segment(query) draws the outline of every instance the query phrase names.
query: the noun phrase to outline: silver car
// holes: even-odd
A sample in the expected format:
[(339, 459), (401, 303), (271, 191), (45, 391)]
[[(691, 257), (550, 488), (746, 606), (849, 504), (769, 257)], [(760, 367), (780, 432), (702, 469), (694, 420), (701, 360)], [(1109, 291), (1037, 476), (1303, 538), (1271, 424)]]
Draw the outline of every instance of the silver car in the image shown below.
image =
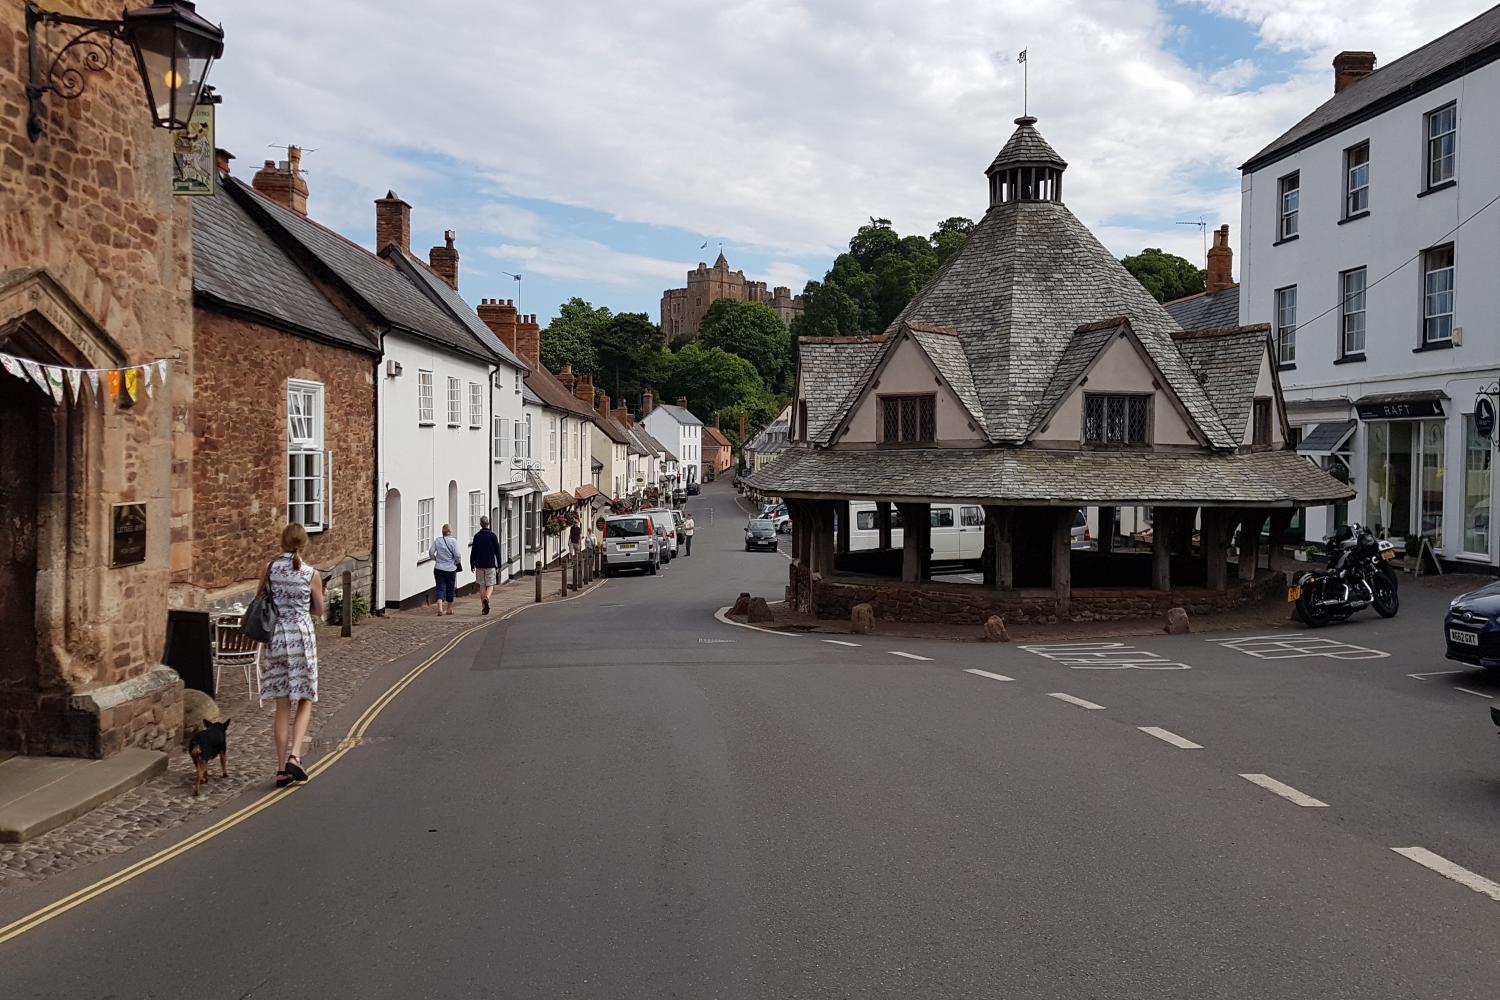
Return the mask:
[(661, 563), (669, 563), (676, 555), (678, 551), (677, 534), (672, 511), (665, 508), (643, 508), (640, 513), (651, 517), (655, 525), (661, 550)]
[(637, 569), (652, 575), (656, 574), (661, 563), (661, 539), (657, 525), (650, 516), (643, 514), (607, 516), (603, 535), (605, 576), (612, 576), (624, 569)]

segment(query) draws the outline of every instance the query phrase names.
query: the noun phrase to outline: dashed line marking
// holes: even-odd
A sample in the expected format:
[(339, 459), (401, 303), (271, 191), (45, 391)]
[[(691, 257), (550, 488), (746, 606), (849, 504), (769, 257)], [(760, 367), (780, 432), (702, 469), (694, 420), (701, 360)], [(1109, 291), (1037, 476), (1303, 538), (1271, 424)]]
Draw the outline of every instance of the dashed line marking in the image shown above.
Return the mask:
[(1105, 706), (1061, 692), (1048, 693), (1048, 696), (1084, 709), (1091, 710), (1104, 710)]
[(1455, 686), (1452, 690), (1483, 698), (1487, 700), (1493, 700), (1493, 696), (1485, 693), (1461, 687)]
[(1408, 847), (1404, 848), (1391, 848), (1394, 852), (1496, 901), (1500, 901), (1500, 884), (1481, 876), (1421, 847)]
[(1013, 681), (1013, 678), (1007, 676), (979, 669), (967, 668), (964, 672), (998, 681)]
[(1419, 673), (1414, 673), (1406, 675), (1411, 678), (1425, 681), (1426, 677), (1467, 673), (1468, 671), (1460, 669), (1454, 670), (1448, 670)]
[(927, 657), (901, 651), (887, 651), (893, 655), (919, 661), (932, 662), (932, 658)]
[(822, 639), (826, 643), (833, 644), (841, 646), (858, 648), (862, 644), (851, 642), (832, 639)]
[(1203, 747), (1185, 738), (1160, 727), (1151, 726), (1147, 727), (1138, 727), (1139, 730), (1180, 749), (1203, 749)]
[(1299, 806), (1306, 807), (1328, 807), (1327, 803), (1312, 797), (1294, 788), (1264, 774), (1257, 774), (1247, 773), (1239, 775), (1244, 779), (1290, 801)]

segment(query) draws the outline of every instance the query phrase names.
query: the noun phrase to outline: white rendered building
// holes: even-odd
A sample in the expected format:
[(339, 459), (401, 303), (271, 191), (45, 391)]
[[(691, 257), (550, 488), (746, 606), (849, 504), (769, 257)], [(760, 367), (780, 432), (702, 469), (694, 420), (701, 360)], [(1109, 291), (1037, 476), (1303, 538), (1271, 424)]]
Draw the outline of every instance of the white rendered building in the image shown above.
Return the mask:
[(645, 394), (643, 423), (652, 436), (662, 443), (676, 460), (674, 469), (670, 470), (670, 474), (677, 477), (676, 486), (683, 489), (688, 483), (701, 482), (702, 442), (702, 422), (687, 409), (687, 399), (679, 398), (676, 404), (654, 404), (650, 391)]

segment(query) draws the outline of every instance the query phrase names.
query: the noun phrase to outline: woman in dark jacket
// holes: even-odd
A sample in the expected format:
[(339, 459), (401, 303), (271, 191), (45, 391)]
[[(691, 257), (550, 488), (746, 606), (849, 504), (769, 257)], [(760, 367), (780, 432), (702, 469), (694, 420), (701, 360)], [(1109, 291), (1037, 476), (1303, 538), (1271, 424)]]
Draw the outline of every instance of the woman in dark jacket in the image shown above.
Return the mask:
[(492, 590), (498, 581), (498, 570), (500, 563), (500, 546), (497, 536), (490, 530), (488, 517), (480, 517), (480, 529), (475, 535), (470, 545), (471, 554), (470, 563), (476, 574), (476, 581), (482, 603), (482, 615), (488, 615), (490, 611), (490, 598)]

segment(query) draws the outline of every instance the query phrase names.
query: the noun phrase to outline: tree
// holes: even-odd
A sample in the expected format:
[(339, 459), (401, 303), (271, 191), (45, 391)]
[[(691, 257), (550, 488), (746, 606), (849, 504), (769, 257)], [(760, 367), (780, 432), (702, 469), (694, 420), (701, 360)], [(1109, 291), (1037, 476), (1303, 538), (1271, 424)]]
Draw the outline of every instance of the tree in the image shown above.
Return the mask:
[(837, 283), (809, 281), (803, 291), (804, 313), (792, 321), (791, 334), (793, 338), (804, 336), (814, 337), (851, 336), (857, 335), (862, 331), (859, 306)]
[(716, 347), (706, 348), (695, 342), (688, 344), (674, 354), (666, 354), (662, 359), (664, 369), (661, 380), (664, 399), (686, 397), (691, 411), (701, 419), (737, 404), (742, 404), (765, 393), (764, 386), (754, 366), (747, 360)]
[(780, 388), (785, 386), (791, 371), (791, 344), (786, 326), (774, 309), (763, 303), (719, 299), (711, 305), (701, 325), (698, 341), (703, 348), (718, 348), (750, 361), (765, 385)]
[(1205, 273), (1189, 261), (1179, 256), (1164, 252), (1158, 248), (1146, 248), (1140, 254), (1123, 258), (1121, 262), (1124, 266), (1158, 302), (1165, 302), (1204, 291), (1205, 285)]
[(574, 296), (560, 306), (559, 313), (540, 334), (540, 351), (542, 364), (554, 373), (570, 365), (576, 375), (599, 375), (594, 341), (596, 333), (610, 322), (612, 314), (608, 307), (594, 307), (588, 302)]
[(963, 217), (951, 217), (940, 222), (930, 237), (939, 266), (944, 263), (962, 247), (974, 225), (971, 219)]
[(665, 345), (665, 338), (659, 326), (643, 313), (623, 313), (614, 315), (602, 328), (595, 331), (593, 341), (597, 367), (596, 384), (619, 400), (638, 400), (643, 390), (657, 384), (660, 376), (661, 358)]

